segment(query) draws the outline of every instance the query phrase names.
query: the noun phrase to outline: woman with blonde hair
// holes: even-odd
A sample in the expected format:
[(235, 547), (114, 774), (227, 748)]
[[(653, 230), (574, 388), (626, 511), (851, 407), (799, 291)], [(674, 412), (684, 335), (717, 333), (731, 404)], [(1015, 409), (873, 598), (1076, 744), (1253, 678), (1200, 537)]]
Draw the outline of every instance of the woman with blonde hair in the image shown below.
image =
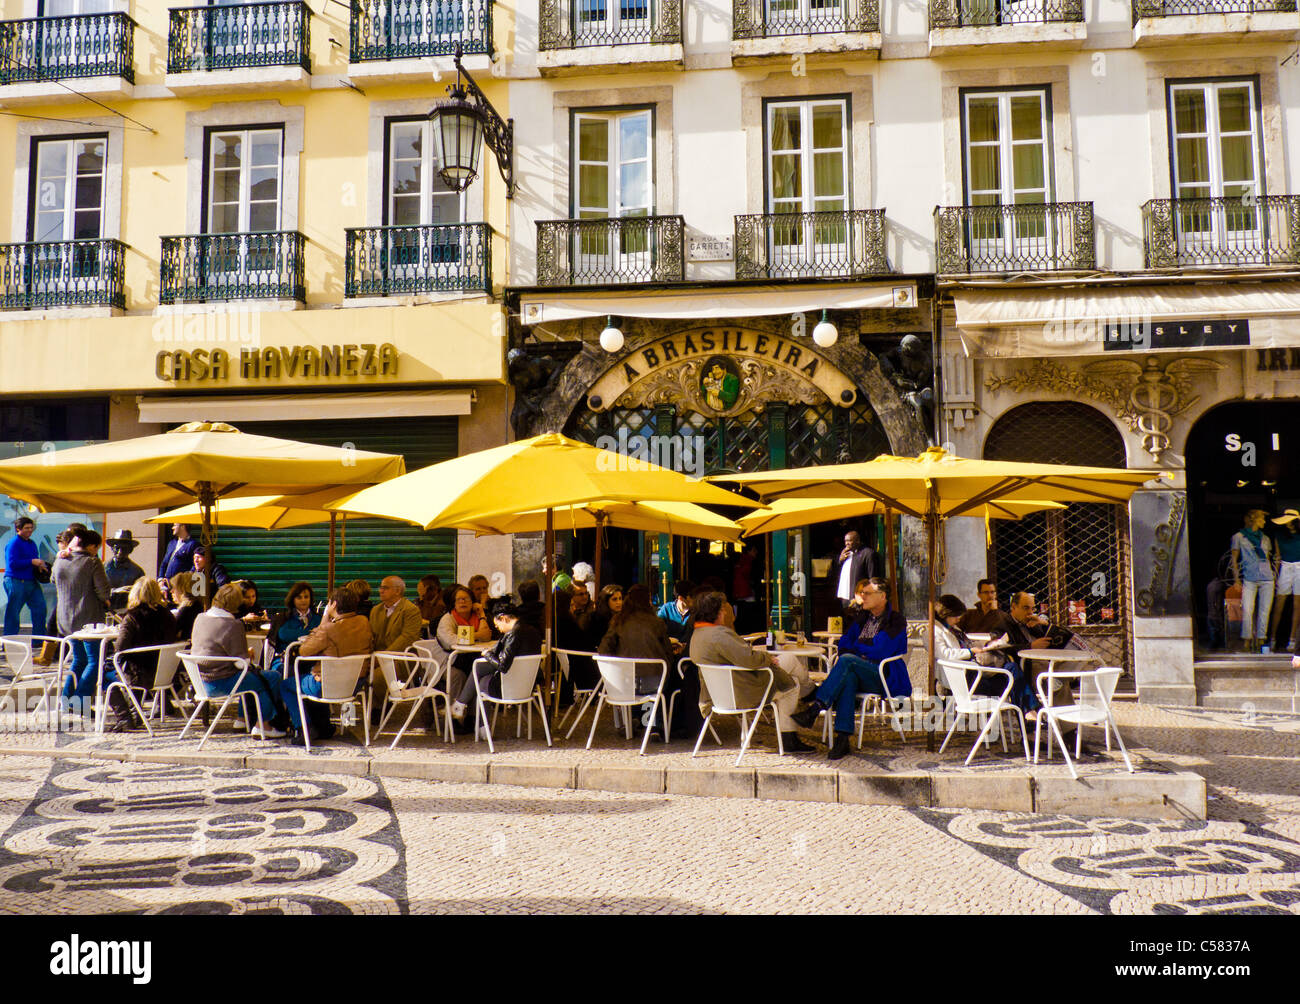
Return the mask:
[[(174, 643), (180, 639), (177, 622), (165, 605), (160, 584), (157, 580), (147, 576), (136, 580), (130, 590), (126, 612), (119, 628), (115, 651), (122, 655), (119, 660), (128, 686), (147, 688), (152, 684), (157, 668), (157, 652), (130, 654), (130, 650)], [(108, 731), (118, 732), (143, 728), (134, 710), (119, 691), (114, 689), (110, 703), (115, 717), (106, 727)], [(113, 674), (107, 671), (105, 676), (106, 682)]]
[(191, 639), (194, 620), (204, 610), (200, 599), (203, 587), (203, 576), (188, 571), (174, 574), (168, 581), (168, 591), (172, 601), (175, 605), (172, 612), (177, 623), (180, 639), (187, 641)]

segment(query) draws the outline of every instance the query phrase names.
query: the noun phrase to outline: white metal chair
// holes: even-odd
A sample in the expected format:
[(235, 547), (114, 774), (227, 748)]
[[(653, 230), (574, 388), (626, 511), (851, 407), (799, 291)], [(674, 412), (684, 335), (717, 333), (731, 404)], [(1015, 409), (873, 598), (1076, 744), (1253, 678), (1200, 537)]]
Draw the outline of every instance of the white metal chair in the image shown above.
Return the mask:
[[(562, 728), (569, 717), (577, 708), (577, 714), (569, 730), (565, 735), (566, 739), (570, 738), (593, 701), (603, 686), (603, 678), (590, 688), (574, 688), (571, 704), (557, 725), (557, 731)], [(569, 656), (584, 656), (595, 660), (596, 652), (562, 649), (554, 649), (560, 671), (565, 679), (570, 679)], [(580, 708), (578, 703), (580, 698), (584, 698)]]
[[(1114, 721), (1111, 709), (1111, 700), (1122, 671), (1119, 667), (1101, 667), (1095, 670), (1057, 669), (1053, 667), (1037, 675), (1036, 688), (1042, 706), (1038, 713), (1035, 731), (1034, 764), (1039, 763), (1039, 744), (1043, 719), (1047, 719), (1051, 730), (1060, 746), (1072, 778), (1078, 779), (1078, 774), (1071, 760), (1058, 723), (1063, 721), (1075, 724), (1075, 759), (1081, 757), (1082, 725), (1101, 725), (1105, 734), (1106, 749), (1111, 750), (1110, 733), (1114, 733), (1129, 773), (1134, 773), (1134, 768)], [(1050, 701), (1057, 681), (1066, 682), (1079, 680), (1080, 691), (1077, 703), (1051, 706)], [(1051, 754), (1051, 738), (1049, 734), (1048, 758)]]
[[(545, 701), (538, 677), (545, 653), (535, 655), (515, 656), (508, 671), (498, 675), (501, 694), (497, 698), (484, 692), (482, 679), (477, 672), (478, 665), (487, 661), (480, 659), (475, 661), (474, 672), (474, 681), (477, 697), (475, 708), (475, 739), (478, 740), (480, 728), (485, 732), (490, 752), (495, 753), (492, 730), (495, 725), (496, 714), (500, 706), (515, 706), (521, 713), (526, 706), (528, 710), (528, 739), (532, 739), (532, 705), (535, 700), (539, 709), (548, 747), (553, 745), (550, 733)], [(494, 704), (491, 727), (487, 724), (486, 703)]]
[[(185, 641), (169, 644), (146, 646), (114, 652), (112, 659), (117, 679), (111, 682), (104, 689), (103, 708), (107, 707), (110, 694), (115, 688), (120, 689), (144, 723), (149, 735), (153, 735), (149, 719), (156, 711), (165, 716), (165, 692), (170, 690), (180, 664), (180, 654), (189, 646)], [(152, 681), (147, 686), (135, 687), (129, 684), (123, 666), (126, 657), (142, 655), (156, 652), (156, 667)], [(152, 693), (154, 700), (147, 716), (135, 695), (137, 689), (147, 697)], [(102, 732), (104, 715), (101, 714), (99, 726)]]
[[(632, 738), (631, 709), (651, 703), (650, 724), (646, 729), (639, 752), (644, 755), (656, 715), (661, 714), (663, 721), (663, 739), (667, 742), (669, 730), (669, 710), (662, 698), (668, 670), (667, 663), (661, 659), (624, 658), (597, 654), (594, 659), (601, 675), (601, 685), (586, 748), (590, 749), (603, 706), (622, 709), (626, 719), (628, 737)], [(638, 665), (659, 666), (660, 672), (658, 684), (653, 694), (638, 694), (636, 686), (637, 675), (636, 669)]]
[[(901, 718), (903, 702), (912, 695), (896, 695), (889, 689), (887, 668), (894, 662), (906, 664), (906, 655), (890, 656), (881, 661), (878, 668), (882, 688), (888, 696), (884, 697), (873, 693), (862, 693), (857, 695), (858, 705), (856, 715), (858, 722), (858, 749), (863, 747), (867, 716), (877, 716), (889, 713), (891, 727), (899, 733), (905, 743), (906, 737)], [(828, 708), (823, 711), (823, 741), (830, 746), (834, 709)], [(826, 663), (828, 675), (835, 656), (819, 657)]]
[(322, 656), (300, 657), (309, 658), (316, 664), (312, 671), (319, 671), (321, 679), (321, 696), (305, 695), (302, 690), (303, 674), (295, 673), (295, 686), (305, 748), (309, 753), (311, 749), (310, 732), (304, 702), (309, 701), (334, 706), (360, 704), (363, 724), (364, 745), (369, 747), (369, 728), (370, 698), (368, 686), (362, 686), (358, 691), (358, 684), (363, 682), (368, 670), (370, 655), (362, 654), (346, 656)]
[[(410, 703), (411, 709), (389, 748), (395, 749), (426, 699), (433, 701), (435, 731), (441, 735), (437, 705), (438, 698), (448, 703), (450, 699), (444, 691), (435, 688), (444, 677), (447, 666), (426, 650), (405, 653), (383, 652), (373, 654), (375, 663), (384, 676), (387, 690), (381, 709), (381, 717), (375, 733), (376, 738), (381, 735), (388, 720), (399, 705)], [(408, 666), (409, 674), (405, 681), (400, 679), (397, 670), (398, 665)]]
[[(742, 742), (735, 766), (739, 766), (749, 746), (763, 711), (770, 707), (775, 720), (777, 713), (776, 703), (772, 700), (774, 689), (774, 675), (770, 666), (752, 669), (730, 665), (697, 663), (703, 685), (707, 690), (711, 704), (691, 756), (696, 757), (706, 731), (711, 730), (711, 722), (714, 715), (740, 716), (742, 721)], [(736, 673), (766, 673), (767, 681), (763, 695), (755, 705), (744, 705), (739, 701), (735, 686)], [(785, 755), (779, 723), (776, 729), (778, 752)], [(750, 714), (754, 715), (753, 724), (747, 719)]]
[[(42, 635), (0, 636), (0, 649), (11, 672), (11, 678), (0, 699), (0, 709), (7, 708), (15, 690), (41, 688), (42, 696), (36, 710), (47, 704), (52, 713), (54, 705), (52, 698), (62, 683), (71, 655), (71, 643), (68, 639)], [(35, 642), (43, 645), (48, 641), (59, 646), (59, 655), (56, 663), (49, 667), (37, 666), (34, 661), (33, 649)], [(13, 705), (13, 711), (18, 712), (17, 705)]]
[[(1007, 751), (1005, 732), (1000, 726), (1001, 715), (1011, 711), (1019, 721), (1021, 739), (1027, 762), (1029, 758), (1027, 735), (1023, 714), (1020, 708), (1008, 700), (1015, 680), (1010, 670), (1004, 668), (984, 667), (972, 662), (938, 660), (937, 666), (953, 699), (955, 715), (939, 752), (943, 752), (963, 717), (972, 716), (977, 722), (987, 717), (964, 763), (969, 765), (981, 743), (987, 743), (996, 724), (1003, 751)], [(1006, 685), (1000, 696), (978, 695), (972, 692), (984, 677), (996, 675), (1006, 677)], [(967, 672), (972, 670), (978, 673), (973, 683), (968, 683)]]
[[(252, 665), (248, 659), (225, 656), (202, 656), (182, 651), (178, 656), (187, 673), (194, 693), (195, 708), (178, 738), (183, 739), (205, 705), (220, 702), (220, 707), (198, 745), (200, 750), (209, 738), (229, 706), (241, 697), (240, 686), (250, 671)], [(228, 694), (212, 694), (207, 683), (202, 678), (201, 669), (205, 666), (234, 666), (238, 671), (236, 682)], [(258, 721), (258, 732), (262, 731), (263, 723), (260, 703), (254, 694), (254, 705)]]

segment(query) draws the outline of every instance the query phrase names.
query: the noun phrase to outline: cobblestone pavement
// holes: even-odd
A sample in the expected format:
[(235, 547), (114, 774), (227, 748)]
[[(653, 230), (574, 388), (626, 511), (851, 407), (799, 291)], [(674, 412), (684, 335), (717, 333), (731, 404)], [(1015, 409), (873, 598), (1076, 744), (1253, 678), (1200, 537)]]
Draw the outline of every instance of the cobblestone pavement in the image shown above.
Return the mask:
[[(1300, 913), (1300, 723), (1294, 717), (1128, 706), (1120, 722), (1132, 745), (1159, 752), (1162, 764), (1203, 773), (1212, 790), (1209, 821), (1154, 821), (524, 788), (212, 767), (7, 756), (0, 759), (0, 912), (621, 912)], [(902, 749), (873, 754), (886, 764), (926, 754)]]

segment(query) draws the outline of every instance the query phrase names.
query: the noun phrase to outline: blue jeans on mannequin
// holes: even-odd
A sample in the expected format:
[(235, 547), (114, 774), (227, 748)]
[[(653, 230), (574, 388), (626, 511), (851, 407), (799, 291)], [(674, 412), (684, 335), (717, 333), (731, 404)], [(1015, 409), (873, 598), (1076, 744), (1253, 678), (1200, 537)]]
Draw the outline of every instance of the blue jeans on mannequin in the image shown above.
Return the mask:
[(864, 693), (886, 696), (884, 685), (880, 678), (878, 663), (869, 661), (852, 654), (845, 654), (840, 656), (831, 672), (815, 693), (815, 699), (824, 706), (834, 710), (834, 728), (836, 732), (852, 733), (853, 729), (857, 695)]
[(46, 604), (41, 585), (33, 580), (17, 579), (6, 575), (3, 580), (7, 599), (4, 620), (4, 634), (8, 636), (18, 635), (20, 631), (20, 616), (24, 605), (28, 608), (31, 618), (32, 634), (41, 634), (45, 631), (46, 621)]

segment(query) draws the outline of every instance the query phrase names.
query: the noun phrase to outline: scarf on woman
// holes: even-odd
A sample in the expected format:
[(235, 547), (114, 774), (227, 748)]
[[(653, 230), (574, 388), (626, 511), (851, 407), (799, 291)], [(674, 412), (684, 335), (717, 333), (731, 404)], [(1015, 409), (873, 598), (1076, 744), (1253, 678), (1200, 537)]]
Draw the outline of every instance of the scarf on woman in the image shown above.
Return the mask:
[(451, 612), (455, 623), (464, 626), (471, 626), (477, 630), (482, 622), (476, 613), (472, 615), (472, 619), (468, 619), (464, 618), (453, 609)]

